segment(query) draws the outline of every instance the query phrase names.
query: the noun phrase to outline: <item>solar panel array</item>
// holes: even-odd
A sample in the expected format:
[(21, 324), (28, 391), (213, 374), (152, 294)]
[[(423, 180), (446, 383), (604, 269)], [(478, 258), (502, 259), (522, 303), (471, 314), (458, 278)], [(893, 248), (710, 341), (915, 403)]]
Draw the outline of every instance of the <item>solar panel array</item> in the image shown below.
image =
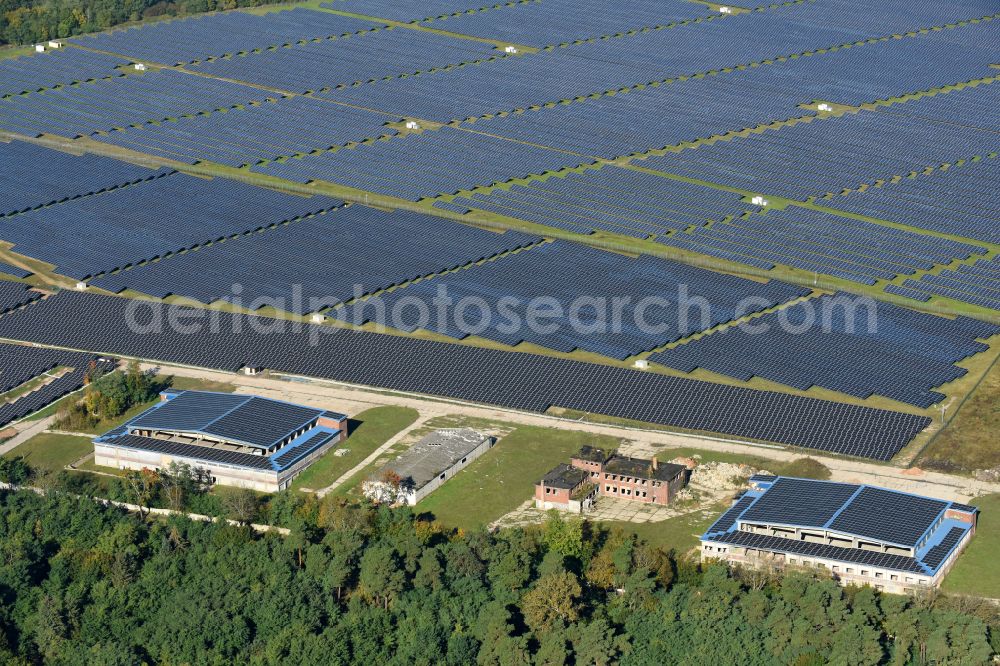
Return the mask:
[(243, 166), (287, 156), (307, 154), (373, 138), (396, 135), (398, 131), (384, 125), (402, 119), (298, 96), (280, 98), (225, 111), (180, 118), (172, 121), (113, 131), (92, 137), (98, 141), (186, 163), (209, 161), (231, 166)]
[(130, 289), (154, 296), (182, 295), (208, 304), (221, 298), (253, 309), (271, 305), (298, 314), (304, 314), (411, 280), (452, 269), (538, 242), (540, 238), (512, 231), (501, 234), (459, 224), (431, 216), (400, 211), (388, 213), (360, 206), (349, 206), (324, 215), (212, 245), (95, 279), (93, 285), (114, 292)]
[[(237, 11), (143, 26), (73, 40), (108, 56), (74, 47), (0, 63), (0, 129), (28, 136), (86, 137), (114, 155), (119, 147), (188, 164), (212, 162), (303, 183), (321, 180), (415, 201), (432, 196), (437, 211), (486, 211), (581, 234), (605, 233), (656, 241), (685, 251), (766, 270), (789, 266), (927, 302), (935, 296), (1000, 310), (1000, 271), (990, 243), (996, 243), (997, 83), (990, 82), (1000, 28), (995, 1), (825, 0), (779, 3), (729, 15), (683, 0), (626, 0), (611, 11), (599, 0), (522, 0), (483, 7), (451, 0), (336, 0), (327, 6), (374, 17), (365, 19), (300, 8), (257, 16)], [(292, 292), (343, 300), (524, 247), (528, 250), (398, 290), (387, 297), (394, 303), (443, 283), (491, 302), (550, 291), (567, 303), (587, 285), (601, 291), (650, 294), (675, 287), (681, 277), (666, 261), (624, 258), (512, 232), (501, 236), (414, 214), (338, 211), (339, 201), (288, 195), (14, 144), (0, 147), (0, 176), (7, 185), (0, 238), (18, 253), (55, 265), (55, 272), (111, 289), (216, 300), (281, 298), (299, 315), (312, 309), (289, 298)], [(550, 404), (885, 459), (925, 424), (926, 418), (805, 401), (806, 424), (778, 417), (793, 398), (634, 373), (498, 352), (478, 358), (461, 346), (433, 347), (467, 362), (465, 384), (437, 367), (406, 368), (411, 351), (396, 339), (330, 345), (366, 361), (371, 353), (404, 355), (350, 371), (263, 338), (228, 345), (276, 364), (359, 381), (538, 410)], [(732, 377), (765, 376), (801, 389), (813, 383), (860, 396), (874, 392), (926, 407), (941, 397), (935, 388), (961, 374), (954, 361), (982, 349), (967, 319), (946, 332), (901, 315), (880, 335), (803, 336), (803, 340), (767, 337), (708, 358)], [(488, 327), (482, 335), (514, 345), (522, 339), (562, 351), (580, 348), (621, 359), (677, 337), (629, 330), (616, 336), (508, 336)], [(691, 269), (682, 279), (711, 295), (710, 324), (729, 321), (746, 282)], [(795, 206), (765, 212), (743, 203), (744, 193), (809, 201), (868, 221)], [(210, 363), (209, 352), (234, 361), (229, 347), (164, 339), (169, 353)], [(669, 352), (689, 364), (734, 335), (712, 336)], [(508, 366), (528, 377), (544, 371), (557, 377), (525, 394), (507, 384)], [(889, 98), (897, 101), (840, 115), (816, 114), (817, 100), (855, 105)], [(13, 313), (25, 322), (80, 301), (62, 296)], [(669, 178), (617, 166), (577, 169), (619, 156), (634, 156), (631, 165), (665, 171)], [(775, 305), (805, 292), (771, 281), (765, 301)], [(900, 96), (977, 79), (975, 86), (898, 101)], [(128, 65), (136, 60), (185, 67), (139, 73)], [(397, 124), (412, 117), (425, 127), (418, 133), (404, 133)], [(704, 399), (663, 399), (686, 387)], [(709, 397), (724, 403), (717, 413), (701, 414)], [(763, 124), (773, 129), (731, 138), (734, 132)], [(549, 47), (503, 52), (505, 43)], [(126, 335), (111, 346), (147, 345)], [(653, 152), (701, 139), (697, 148)], [(818, 415), (842, 424), (824, 433)], [(414, 22), (409, 27), (386, 25), (389, 19)]]
[(324, 432), (317, 432), (298, 444), (289, 447), (272, 457), (273, 463), (279, 470), (287, 468), (314, 452), (327, 443), (334, 437), (334, 433)]
[(130, 428), (146, 430), (185, 431), (199, 431), (206, 427), (221, 415), (238, 407), (246, 402), (249, 398), (243, 395), (194, 391), (185, 391), (145, 412), (127, 424)]
[(5, 281), (0, 281), (0, 313), (6, 312), (13, 309), (29, 303), (41, 298), (42, 294), (39, 292), (31, 290), (28, 285), (22, 283)]
[(422, 72), (500, 56), (493, 44), (476, 41), (462, 40), (429, 32), (398, 28), (381, 30), (348, 39), (297, 44), (290, 47), (214, 60), (191, 66), (190, 70), (221, 78), (234, 79), (300, 94), (311, 92), (326, 92), (335, 88)]
[(749, 215), (729, 220), (725, 223), (691, 228), (686, 232), (657, 239), (662, 243), (769, 269), (777, 263), (859, 284), (872, 285), (935, 267), (986, 253), (987, 247), (934, 237), (820, 211), (791, 206), (782, 210), (770, 210), (764, 215)]
[[(377, 305), (362, 300), (337, 315), (356, 325), (376, 318), (380, 311), (400, 314), (402, 321), (389, 324), (408, 332), (421, 328), (461, 339), (473, 334), (512, 346), (527, 342), (566, 353), (578, 349), (621, 360), (737, 318), (808, 294), (810, 290), (774, 280), (765, 284), (648, 256), (633, 258), (566, 242), (556, 242), (379, 295)], [(542, 299), (557, 305), (559, 314), (544, 318), (544, 326), (530, 325), (533, 310)], [(434, 307), (443, 289), (457, 306), (445, 309)], [(488, 306), (486, 312), (464, 305), (473, 299)], [(580, 303), (581, 285), (586, 285), (587, 303)], [(620, 303), (613, 312), (610, 305), (627, 293), (628, 299)]]
[(254, 397), (211, 423), (203, 431), (209, 434), (239, 441), (261, 447), (267, 447), (296, 430), (303, 427), (318, 417), (318, 410), (297, 405)]
[(91, 362), (107, 373), (115, 367), (112, 361), (100, 362), (91, 354), (40, 348), (14, 344), (0, 343), (0, 393), (6, 393), (58, 367), (71, 368), (71, 371), (27, 393), (16, 396), (11, 396), (0, 404), (0, 427), (33, 413), (65, 395), (82, 387)]
[(258, 455), (172, 441), (129, 435), (124, 435), (107, 440), (107, 444), (120, 447), (165, 454), (174, 457), (184, 457), (197, 460), (204, 460), (212, 462), (269, 471), (273, 469), (271, 459), (262, 455)]
[[(592, 40), (523, 57), (506, 58), (433, 75), (389, 80), (329, 93), (330, 97), (382, 110), (442, 121), (527, 108), (534, 105), (668, 80), (683, 90), (664, 93), (681, 103), (685, 88), (718, 90), (716, 100), (709, 98), (699, 113), (716, 118), (723, 110), (738, 115), (743, 107), (781, 109), (767, 97), (806, 103), (819, 98), (853, 105), (991, 75), (995, 26), (982, 22), (897, 40), (869, 41), (897, 33), (950, 23), (959, 13), (964, 20), (988, 14), (996, 8), (984, 6), (942, 10), (936, 2), (923, 17), (908, 6), (897, 14), (883, 7), (876, 14), (867, 3), (825, 3), (809, 2), (666, 29), (642, 31), (613, 38)], [(712, 71), (717, 79), (741, 80), (748, 93), (741, 101), (726, 96), (723, 84), (678, 79)], [(657, 119), (632, 113), (628, 125), (658, 124)], [(606, 125), (607, 134), (627, 131), (621, 126)], [(724, 122), (716, 132), (743, 127)], [(679, 128), (693, 121), (677, 115)], [(961, 33), (960, 41), (951, 40), (951, 33)], [(789, 57), (808, 51), (811, 57)], [(872, 69), (872, 60), (886, 64)], [(833, 26), (841, 18), (849, 25)], [(658, 140), (656, 146), (674, 142)]]
[(274, 93), (235, 83), (194, 76), (170, 69), (146, 71), (140, 75), (121, 77), (52, 90), (26, 96), (0, 99), (0, 128), (31, 137), (49, 134), (70, 138), (121, 128), (243, 105), (276, 97)]
[(933, 296), (940, 296), (994, 310), (1000, 310), (1000, 258), (996, 256), (989, 260), (979, 260), (971, 264), (962, 264), (953, 269), (942, 270), (936, 274), (924, 274), (917, 280), (906, 280), (902, 286), (888, 285), (884, 291), (921, 301), (927, 301)]
[(114, 69), (128, 62), (115, 56), (73, 49), (62, 49), (42, 54), (35, 54), (14, 59), (8, 59), (0, 63), (0, 97), (4, 97), (37, 91), (42, 89), (68, 85), (73, 83), (122, 75)]
[(37, 348), (28, 346), (0, 343), (0, 393), (5, 393), (46, 372), (60, 366), (74, 367), (87, 365), (92, 356), (85, 354)]
[(600, 169), (566, 173), (562, 176), (513, 185), (507, 190), (494, 189), (490, 194), (478, 193), (454, 198), (453, 205), (469, 209), (474, 208), (581, 233), (588, 233), (597, 229), (638, 238), (664, 234), (742, 214), (752, 206), (742, 204), (740, 195), (629, 169), (606, 166)]
[(0, 262), (0, 272), (17, 278), (24, 278), (32, 275), (32, 272), (5, 262)]
[(826, 0), (822, 2), (761, 7), (752, 13), (727, 16), (679, 1), (631, 0), (616, 5), (615, 12), (606, 12), (606, 5), (598, 0), (571, 2), (567, 0), (523, 0), (501, 4), (435, 1), (430, 3), (410, 1), (387, 3), (376, 0), (336, 0), (323, 6), (339, 10), (395, 20), (419, 22), (429, 27), (537, 46), (565, 43), (608, 35), (642, 36), (650, 33), (635, 30), (684, 23), (711, 16), (713, 20), (687, 24), (683, 29), (730, 29), (735, 33), (763, 28), (765, 41), (777, 35), (766, 20), (771, 12), (797, 28), (787, 38), (810, 43), (821, 37), (849, 39), (877, 26), (890, 33), (926, 25), (939, 25), (995, 11), (995, 6), (982, 0), (973, 3), (941, 2), (915, 9), (900, 0), (885, 3), (884, 15), (872, 16), (866, 4)]
[(927, 566), (934, 570), (938, 568), (944, 560), (951, 552), (961, 539), (967, 532), (967, 530), (959, 527), (952, 527), (947, 533), (940, 543), (932, 547), (922, 556), (921, 561)]
[(824, 201), (824, 205), (846, 212), (864, 215), (935, 232), (955, 235), (992, 243), (1000, 243), (1000, 176), (1000, 160), (993, 158), (970, 162), (962, 165), (885, 183), (878, 187), (868, 188), (864, 192), (856, 191)]
[[(1000, 135), (964, 127), (937, 123), (918, 118), (868, 112), (799, 124), (697, 148), (646, 159), (636, 163), (642, 166), (754, 192), (761, 192), (797, 200), (819, 197), (883, 179), (902, 176), (934, 166), (983, 155), (1000, 150)], [(935, 136), (933, 143), (923, 140), (928, 136)], [(908, 104), (920, 105), (919, 99)]]
[[(933, 542), (933, 530), (940, 526), (945, 512), (952, 505), (945, 501), (876, 487), (785, 477), (778, 477), (770, 487), (758, 494), (751, 492), (724, 513), (705, 534), (706, 538), (714, 539), (722, 533), (732, 531), (737, 522), (743, 523), (820, 529), (882, 544), (918, 549), (928, 541)], [(782, 541), (798, 541), (781, 537)], [(938, 566), (927, 562), (932, 569)], [(949, 550), (957, 543), (952, 541)]]
[(738, 518), (757, 498), (752, 495), (744, 495), (717, 519), (704, 534), (709, 535), (720, 534), (728, 531), (735, 525)]
[(208, 58), (337, 37), (341, 35), (377, 28), (380, 24), (330, 13), (296, 8), (262, 16), (239, 12), (206, 15), (139, 26), (76, 38), (71, 42), (90, 48), (117, 53), (142, 60), (168, 65), (189, 63)]
[(463, 131), (446, 126), (439, 129), (392, 140), (359, 145), (355, 148), (322, 153), (254, 167), (254, 171), (299, 182), (323, 180), (371, 191), (389, 194), (413, 200), (445, 194), (452, 194), (462, 189), (488, 185), (534, 174), (593, 163), (593, 159), (571, 155), (487, 135)]
[(282, 222), (334, 209), (342, 202), (322, 197), (302, 197), (228, 181), (209, 180), (176, 173), (97, 196), (77, 198), (60, 204), (30, 211), (4, 220), (1, 238), (13, 244), (13, 251), (56, 265), (57, 273), (77, 279), (82, 279), (226, 238), (274, 226)]
[(427, 394), (542, 413), (552, 406), (692, 430), (712, 432), (882, 460), (890, 458), (931, 422), (929, 418), (789, 395), (707, 383), (608, 366), (546, 357), (237, 315), (178, 307), (174, 314), (187, 324), (200, 319), (203, 325), (178, 331), (145, 307), (130, 307), (128, 300), (76, 292), (62, 293), (0, 319), (0, 337), (156, 360), (231, 371), (248, 366), (345, 382)]
[(948, 502), (926, 497), (911, 495), (869, 486), (865, 486), (828, 525), (830, 529), (845, 533), (852, 534), (909, 547), (915, 547), (919, 541), (948, 507)]
[(806, 479), (781, 477), (740, 517), (740, 521), (809, 527), (820, 527), (826, 525), (858, 491), (862, 487), (854, 484), (819, 482)]
[(863, 398), (877, 394), (925, 408), (943, 400), (945, 396), (932, 389), (965, 375), (968, 371), (953, 364), (987, 350), (988, 346), (975, 340), (1000, 334), (1000, 326), (962, 317), (954, 319), (918, 312), (893, 305), (841, 294), (817, 299), (757, 318), (751, 327), (734, 327), (651, 355), (650, 360), (688, 373), (699, 367), (745, 381), (757, 376), (804, 390), (818, 386)]
[[(631, 0), (618, 7), (618, 11), (629, 17), (627, 26), (622, 25), (623, 15), (607, 13), (599, 0), (572, 2), (568, 0), (522, 0), (491, 6), (487, 3), (454, 2), (446, 0), (419, 2), (407, 1), (388, 4), (372, 0), (340, 0), (322, 5), (334, 9), (404, 21), (417, 21), (437, 29), (538, 46), (550, 43), (617, 32), (623, 28), (650, 26), (692, 19), (710, 14), (705, 8), (678, 1)], [(480, 7), (488, 7), (485, 12), (466, 12)]]
[(735, 531), (712, 537), (712, 540), (742, 548), (783, 552), (802, 556), (850, 562), (858, 564), (920, 574), (929, 573), (915, 558), (901, 555), (834, 546), (825, 544), (793, 540), (774, 536)]
[[(626, 93), (579, 99), (571, 103), (532, 109), (519, 113), (480, 119), (465, 125), (476, 130), (584, 154), (610, 158), (666, 147), (796, 117), (813, 115), (813, 111), (796, 108), (804, 100), (798, 91), (777, 89), (765, 96), (747, 97), (747, 86), (757, 85), (757, 70), (746, 70), (722, 76), (714, 76), (631, 90)], [(544, 97), (535, 101), (550, 101)]]
[(168, 174), (168, 169), (153, 170), (89, 154), (77, 156), (24, 142), (0, 143), (0, 181), (4, 183), (3, 199), (0, 203), (0, 217), (6, 216), (131, 185)]

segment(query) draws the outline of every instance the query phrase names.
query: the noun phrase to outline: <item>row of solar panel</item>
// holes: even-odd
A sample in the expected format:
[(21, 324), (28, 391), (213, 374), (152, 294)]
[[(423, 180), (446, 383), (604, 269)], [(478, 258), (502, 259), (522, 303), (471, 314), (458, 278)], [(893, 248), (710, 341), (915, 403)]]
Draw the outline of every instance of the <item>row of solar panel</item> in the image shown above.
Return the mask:
[(110, 55), (74, 49), (61, 49), (44, 54), (5, 60), (0, 66), (0, 98), (78, 82), (122, 75), (114, 69), (128, 63), (124, 60)]
[(902, 286), (889, 285), (885, 288), (886, 292), (925, 302), (933, 296), (938, 296), (994, 310), (1000, 311), (1000, 259), (995, 255), (991, 260), (981, 260), (971, 265), (959, 265), (956, 270), (944, 270), (937, 274), (926, 274), (921, 276), (919, 280), (906, 280)]
[(261, 103), (227, 111), (179, 118), (175, 121), (146, 125), (139, 129), (131, 128), (93, 136), (95, 140), (187, 163), (210, 161), (231, 166), (244, 166), (285, 156), (303, 155), (368, 139), (396, 135), (397, 131), (385, 124), (403, 120), (354, 108), (299, 96)]
[(83, 386), (93, 363), (98, 372), (103, 373), (113, 370), (116, 365), (111, 361), (102, 361), (90, 354), (32, 347), (12, 344), (0, 344), (0, 392), (6, 393), (23, 385), (29, 381), (40, 377), (59, 366), (70, 370), (53, 379), (47, 379), (45, 383), (0, 405), (0, 427), (29, 415)]
[[(953, 2), (937, 3), (914, 11), (901, 0), (893, 0), (881, 11), (875, 11), (875, 4), (868, 2), (841, 2), (788, 3), (784, 6), (759, 7), (755, 12), (728, 16), (676, 1), (629, 0), (616, 6), (616, 12), (607, 12), (605, 4), (599, 1), (543, 0), (535, 2), (512, 2), (480, 12), (466, 10), (478, 7), (471, 3), (460, 4), (438, 1), (430, 4), (409, 2), (394, 3), (390, 6), (378, 0), (338, 0), (323, 6), (395, 20), (418, 21), (425, 25), (458, 33), (537, 46), (565, 43), (607, 35), (620, 34), (637, 29), (683, 23), (699, 18), (713, 16), (711, 23), (732, 23), (734, 32), (747, 31), (755, 35), (775, 22), (793, 22), (801, 39), (806, 40), (835, 34), (844, 39), (857, 35), (859, 31), (876, 26), (888, 34), (921, 26), (940, 25), (978, 16), (996, 10), (994, 6), (984, 0), (971, 4)], [(703, 23), (696, 23), (686, 28), (700, 28)]]
[(1000, 326), (965, 318), (949, 319), (842, 294), (818, 298), (759, 318), (749, 327), (735, 327), (652, 355), (650, 360), (688, 373), (699, 367), (746, 381), (756, 376), (805, 390), (815, 385), (863, 398), (877, 394), (926, 408), (945, 398), (933, 389), (967, 374), (965, 369), (952, 364), (989, 349), (975, 340), (1000, 334)]
[(490, 43), (457, 39), (430, 32), (397, 28), (368, 33), (350, 39), (318, 42), (218, 59), (188, 66), (190, 70), (216, 77), (239, 80), (295, 93), (325, 92), (335, 88), (441, 69), (493, 57), (506, 57)]
[(0, 281), (0, 314), (29, 303), (42, 297), (40, 292), (31, 290), (28, 285), (18, 282)]
[[(234, 236), (272, 227), (283, 222), (331, 210), (341, 205), (340, 201), (319, 197), (302, 197), (229, 181), (208, 180), (178, 173), (174, 173), (126, 187), (120, 187), (100, 196), (80, 197), (6, 218), (0, 238), (15, 245), (12, 251), (54, 264), (58, 273), (77, 279), (83, 279)], [(52, 199), (52, 194), (83, 190), (88, 177), (80, 172), (54, 176), (56, 185), (50, 189), (43, 187), (24, 195), (24, 202)], [(48, 173), (47, 163), (42, 155), (22, 168), (27, 174)], [(117, 164), (112, 160), (94, 159), (86, 164)], [(239, 210), (232, 208), (233, 200), (242, 202)], [(144, 174), (154, 173), (147, 170), (135, 169)]]
[(991, 157), (948, 168), (884, 183), (880, 186), (833, 197), (821, 203), (832, 208), (898, 223), (912, 225), (916, 222), (920, 227), (934, 232), (957, 235), (993, 243), (1000, 243), (1000, 187), (1000, 159)]
[(269, 306), (303, 315), (415, 279), (450, 270), (538, 242), (540, 238), (512, 231), (501, 234), (470, 227), (432, 216), (400, 211), (388, 213), (361, 206), (353, 206), (322, 216), (170, 257), (94, 280), (93, 285), (115, 292), (130, 289), (162, 298), (172, 294), (210, 303), (220, 298), (253, 309)]
[(460, 130), (446, 126), (439, 129), (392, 140), (359, 145), (355, 148), (322, 153), (253, 167), (253, 171), (301, 182), (322, 180), (413, 200), (445, 194), (454, 194), (460, 189), (509, 181), (514, 178), (593, 163), (595, 160), (487, 135)]
[[(166, 325), (158, 335), (147, 335), (136, 328), (155, 323), (157, 303), (131, 308), (127, 299), (66, 292), (0, 319), (0, 336), (40, 343), (234, 371), (245, 366), (266, 367), (282, 372), (541, 412), (553, 406), (691, 430), (711, 432), (887, 461), (930, 422), (926, 417), (684, 379), (588, 363), (391, 336), (213, 312), (214, 325), (205, 326), (206, 311), (178, 307), (174, 314), (189, 325), (182, 332)], [(127, 308), (134, 326), (128, 326)]]
[(196, 16), (186, 19), (137, 26), (125, 29), (85, 36), (70, 40), (82, 46), (125, 55), (129, 57), (166, 65), (177, 65), (219, 56), (320, 39), (327, 39), (381, 27), (385, 24), (324, 12), (296, 8), (289, 10), (260, 15), (236, 12)]
[(726, 253), (726, 258), (747, 263), (743, 258), (785, 265), (872, 286), (880, 280), (892, 280), (899, 275), (906, 275), (987, 253), (985, 247), (948, 240), (810, 209), (789, 207), (782, 210), (769, 210), (765, 216), (749, 215), (719, 224), (691, 228), (687, 233), (659, 238), (659, 242), (688, 249), (695, 248), (707, 254)]
[(9, 143), (0, 143), (0, 180), (4, 185), (4, 195), (0, 211), (0, 217), (118, 188), (168, 174), (168, 170), (151, 170), (110, 159), (87, 154), (76, 156), (28, 143), (16, 141)]
[(138, 75), (80, 84), (21, 97), (0, 99), (0, 128), (33, 137), (48, 133), (70, 138), (90, 135), (98, 131), (105, 131), (190, 115), (247, 105), (279, 96), (259, 89), (230, 82), (194, 76), (173, 70), (163, 69)]
[(0, 393), (6, 393), (45, 373), (58, 367), (64, 367), (85, 370), (93, 357), (89, 354), (31, 347), (30, 346), (0, 343)]
[[(762, 100), (772, 96), (806, 103), (818, 98), (855, 104), (938, 87), (990, 75), (991, 45), (996, 33), (995, 23), (970, 24), (947, 32), (962, 33), (964, 43), (954, 43), (939, 33), (869, 43), (860, 48), (838, 48), (846, 42), (893, 33), (892, 27), (870, 27), (865, 31), (837, 31), (830, 35), (816, 34), (819, 24), (802, 26), (792, 20), (804, 6), (685, 26), (678, 29), (638, 33), (627, 38), (600, 40), (523, 57), (506, 58), (439, 74), (389, 80), (322, 94), (333, 98), (389, 112), (443, 121), (493, 114), (657, 81), (674, 80), (707, 72), (719, 72), (717, 78), (742, 82), (746, 96), (743, 100), (719, 98), (719, 110), (709, 100), (707, 113), (766, 105)], [(684, 89), (714, 88), (716, 84), (691, 79), (675, 84)], [(631, 122), (642, 126), (656, 120), (635, 114)], [(788, 55), (822, 50), (811, 57), (788, 59)], [(871, 61), (884, 62), (886, 66), (872, 69)], [(517, 119), (505, 123), (516, 131)], [(744, 71), (720, 72), (738, 66)], [(934, 24), (913, 22), (915, 28)], [(783, 102), (775, 107), (775, 113), (787, 105)], [(721, 126), (715, 133), (735, 127)], [(755, 38), (744, 38), (750, 29)], [(877, 22), (887, 16), (879, 12)]]
[(493, 190), (490, 194), (476, 193), (468, 197), (454, 198), (453, 203), (465, 208), (476, 208), (541, 224), (588, 232), (597, 229), (640, 238), (662, 234), (729, 218), (759, 207), (743, 204), (741, 195), (632, 170), (607, 166), (601, 169), (566, 173), (543, 180), (533, 180), (523, 185), (513, 185), (507, 190)]
[[(776, 281), (763, 284), (648, 256), (632, 258), (576, 244), (557, 241), (503, 259), (420, 282), (348, 307), (336, 315), (356, 325), (373, 321), (409, 332), (422, 329), (460, 339), (475, 335), (513, 346), (527, 342), (565, 353), (579, 349), (621, 360), (809, 293), (808, 289)], [(547, 303), (545, 319), (535, 317), (539, 303)], [(446, 308), (434, 307), (445, 299), (454, 306)]]

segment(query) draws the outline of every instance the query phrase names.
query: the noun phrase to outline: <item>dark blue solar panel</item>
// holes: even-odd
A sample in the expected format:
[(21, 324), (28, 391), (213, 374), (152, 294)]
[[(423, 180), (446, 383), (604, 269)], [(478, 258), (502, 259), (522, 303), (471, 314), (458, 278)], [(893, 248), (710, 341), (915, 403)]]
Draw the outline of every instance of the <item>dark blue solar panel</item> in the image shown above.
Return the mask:
[(928, 551), (921, 559), (926, 565), (932, 569), (937, 569), (954, 548), (968, 530), (957, 527), (952, 527), (945, 536), (940, 543), (932, 547)]
[(319, 416), (321, 410), (254, 397), (245, 402), (203, 429), (206, 433), (266, 448)]
[(279, 470), (284, 469), (290, 466), (313, 452), (327, 443), (334, 437), (334, 433), (320, 432), (311, 436), (301, 443), (295, 446), (290, 448), (272, 459)]
[(140, 450), (166, 454), (175, 457), (180, 457), (264, 470), (273, 470), (272, 462), (268, 457), (235, 451), (231, 451), (209, 447), (136, 436), (132, 435), (124, 435), (105, 442), (111, 446), (118, 446)]
[(912, 557), (850, 548), (839, 547), (825, 544), (800, 541), (773, 536), (736, 531), (725, 533), (711, 540), (743, 548), (767, 550), (848, 562), (921, 574), (928, 573), (920, 563)]
[(947, 507), (948, 503), (940, 500), (901, 493), (874, 487), (865, 487), (829, 525), (831, 529), (880, 541), (914, 547), (923, 535)]
[(745, 495), (729, 508), (706, 532), (706, 534), (714, 534), (728, 531), (735, 523), (740, 514), (752, 504), (757, 496), (747, 496)]
[(196, 392), (184, 392), (138, 417), (129, 423), (130, 427), (138, 429), (195, 431), (203, 429), (224, 414), (250, 400), (249, 396), (216, 393)]
[(851, 484), (833, 483), (791, 478), (780, 478), (740, 519), (746, 521), (812, 527), (822, 527), (834, 516), (861, 486)]

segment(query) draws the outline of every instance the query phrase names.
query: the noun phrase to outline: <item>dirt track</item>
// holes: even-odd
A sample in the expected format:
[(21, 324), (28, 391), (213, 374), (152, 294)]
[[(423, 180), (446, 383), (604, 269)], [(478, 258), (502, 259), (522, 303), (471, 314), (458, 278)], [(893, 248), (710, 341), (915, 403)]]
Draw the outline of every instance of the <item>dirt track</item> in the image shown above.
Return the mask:
[(165, 373), (236, 384), (238, 391), (323, 407), (351, 415), (375, 406), (396, 405), (414, 408), (421, 414), (421, 421), (438, 416), (459, 415), (512, 423), (603, 434), (632, 440), (633, 451), (653, 453), (662, 448), (693, 447), (706, 450), (749, 455), (783, 461), (809, 456), (821, 462), (831, 470), (833, 480), (858, 483), (869, 483), (899, 490), (964, 502), (983, 494), (1000, 492), (1000, 484), (982, 482), (959, 476), (826, 456), (778, 447), (767, 447), (730, 440), (654, 430), (646, 430), (569, 420), (547, 415), (523, 412), (437, 399), (391, 393), (322, 381), (294, 381), (256, 376), (249, 376), (183, 367), (148, 365), (144, 368), (160, 367)]

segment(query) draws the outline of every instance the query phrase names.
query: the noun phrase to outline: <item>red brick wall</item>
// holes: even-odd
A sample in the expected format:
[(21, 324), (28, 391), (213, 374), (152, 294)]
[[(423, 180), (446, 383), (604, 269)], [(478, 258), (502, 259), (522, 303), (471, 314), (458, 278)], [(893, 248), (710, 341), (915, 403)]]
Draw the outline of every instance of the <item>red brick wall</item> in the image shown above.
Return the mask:
[(969, 513), (951, 510), (946, 511), (945, 518), (950, 518), (959, 521), (967, 523), (974, 523), (974, 515)]
[(327, 427), (332, 429), (336, 429), (340, 431), (336, 441), (342, 441), (346, 438), (347, 432), (347, 419), (336, 420), (326, 417), (319, 417), (317, 421), (317, 426)]
[(549, 488), (550, 491), (547, 495), (545, 485), (541, 483), (535, 485), (535, 497), (537, 500), (562, 503), (568, 503), (570, 499), (570, 491), (567, 489)]

